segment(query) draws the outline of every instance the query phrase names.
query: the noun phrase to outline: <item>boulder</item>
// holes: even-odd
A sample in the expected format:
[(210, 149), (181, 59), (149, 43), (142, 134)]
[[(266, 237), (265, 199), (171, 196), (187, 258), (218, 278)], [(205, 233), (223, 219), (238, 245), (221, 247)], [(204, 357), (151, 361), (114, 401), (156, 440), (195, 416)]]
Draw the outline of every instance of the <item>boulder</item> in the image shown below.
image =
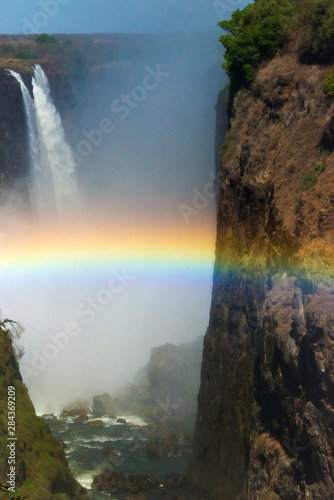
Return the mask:
[(93, 488), (96, 488), (101, 491), (110, 491), (114, 489), (128, 489), (129, 484), (126, 478), (123, 474), (116, 472), (110, 469), (106, 469), (106, 470), (94, 478), (92, 485)]
[(93, 421), (88, 421), (87, 424), (88, 425), (92, 427), (103, 427), (104, 425), (103, 421), (101, 420), (95, 420)]
[(121, 424), (127, 424), (126, 419), (122, 418), (117, 418), (117, 419), (116, 423)]
[(67, 410), (63, 410), (60, 415), (59, 418), (75, 417), (76, 416), (86, 415), (86, 411), (84, 409), (76, 408), (75, 409)]
[(80, 415), (76, 418), (75, 423), (82, 423), (87, 421), (88, 419), (88, 418), (87, 414), (82, 414)]
[(119, 414), (119, 409), (115, 401), (111, 398), (109, 394), (105, 393), (104, 394), (95, 396), (93, 398), (93, 406), (92, 408), (94, 416), (101, 417), (105, 415), (109, 416), (113, 416)]
[(130, 482), (133, 486), (131, 489), (134, 493), (134, 488), (138, 489), (137, 490), (136, 492), (140, 493), (149, 489), (150, 488), (154, 487), (158, 487), (161, 483), (158, 479), (153, 478), (145, 474), (135, 473), (131, 473), (133, 474), (129, 474), (128, 478)]

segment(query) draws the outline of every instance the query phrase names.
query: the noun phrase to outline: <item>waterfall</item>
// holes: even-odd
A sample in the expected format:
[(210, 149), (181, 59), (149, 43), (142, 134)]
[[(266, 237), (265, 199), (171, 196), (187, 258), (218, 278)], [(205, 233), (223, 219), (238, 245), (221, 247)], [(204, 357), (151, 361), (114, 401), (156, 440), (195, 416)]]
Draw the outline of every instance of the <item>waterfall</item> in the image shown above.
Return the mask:
[(29, 140), (29, 148), (31, 164), (30, 189), (33, 205), (42, 218), (47, 213), (55, 212), (60, 213), (78, 204), (78, 190), (75, 175), (75, 163), (72, 151), (66, 140), (60, 116), (52, 101), (48, 79), (40, 65), (35, 65), (34, 70), (34, 75), (32, 79), (33, 93), (33, 99), (30, 94), (19, 73), (8, 70), (11, 75), (20, 83), (26, 116)]
[(19, 82), (23, 98), (25, 112), (27, 121), (30, 162), (30, 176), (29, 189), (31, 198), (38, 213), (42, 213), (45, 205), (42, 186), (41, 169), (40, 146), (37, 128), (36, 111), (34, 102), (20, 74), (10, 70), (7, 71)]

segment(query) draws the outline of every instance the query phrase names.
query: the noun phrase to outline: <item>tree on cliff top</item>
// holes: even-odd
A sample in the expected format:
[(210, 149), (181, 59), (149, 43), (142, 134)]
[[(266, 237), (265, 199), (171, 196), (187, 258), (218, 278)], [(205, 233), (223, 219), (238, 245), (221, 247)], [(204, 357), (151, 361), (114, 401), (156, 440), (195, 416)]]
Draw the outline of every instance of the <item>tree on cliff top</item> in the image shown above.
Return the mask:
[(262, 61), (271, 59), (285, 47), (289, 42), (295, 26), (294, 20), (296, 4), (290, 0), (255, 0), (254, 4), (249, 4), (242, 10), (234, 12), (230, 20), (218, 23), (228, 33), (221, 36), (220, 40), (226, 49), (223, 66), (230, 78), (232, 86), (238, 88), (249, 85), (253, 82), (256, 71)]
[(329, 62), (333, 59), (334, 49), (334, 5), (333, 0), (281, 0), (254, 0), (254, 3), (248, 5), (242, 10), (235, 11), (230, 20), (223, 20), (219, 24), (226, 33), (219, 38), (226, 50), (224, 55), (225, 61), (223, 66), (229, 77), (233, 88), (249, 87), (253, 82), (257, 70), (262, 62), (273, 58), (287, 49), (295, 33), (299, 31), (302, 35), (302, 40), (297, 50), (299, 57), (305, 62)]
[(3, 319), (1, 311), (0, 309), (0, 332), (2, 332), (10, 339), (11, 343), (12, 354), (15, 356), (16, 360), (21, 359), (24, 353), (23, 348), (17, 344), (17, 341), (21, 336), (23, 332), (23, 328), (21, 324), (7, 318)]
[(58, 43), (55, 37), (46, 33), (44, 33), (37, 35), (35, 41), (38, 45), (42, 45), (48, 43), (49, 43), (53, 44)]

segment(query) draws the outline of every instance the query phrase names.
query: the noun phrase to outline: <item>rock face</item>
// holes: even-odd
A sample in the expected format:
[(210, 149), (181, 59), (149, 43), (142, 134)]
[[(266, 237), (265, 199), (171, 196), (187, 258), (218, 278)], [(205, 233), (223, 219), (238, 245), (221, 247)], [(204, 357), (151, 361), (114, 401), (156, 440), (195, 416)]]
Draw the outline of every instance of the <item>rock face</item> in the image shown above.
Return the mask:
[(110, 470), (106, 470), (94, 478), (93, 483), (93, 487), (99, 490), (104, 491), (110, 491), (114, 489), (124, 489), (127, 485), (127, 478), (122, 474), (109, 469)]
[(1, 180), (1, 184), (8, 184), (20, 178), (24, 177), (27, 173), (27, 166), (26, 157), (27, 147), (26, 128), (22, 97), (21, 93), (20, 86), (16, 80), (10, 76), (6, 74), (4, 70), (0, 70), (0, 152), (1, 164), (0, 168)]
[(137, 373), (133, 384), (124, 394), (119, 396), (116, 400), (122, 411), (129, 414), (139, 414), (145, 416), (157, 416), (159, 420), (164, 421), (172, 415), (186, 419), (194, 420), (196, 415), (196, 401), (200, 379), (200, 370), (203, 346), (202, 337), (192, 342), (179, 345), (167, 344), (152, 349), (149, 363)]
[(104, 394), (95, 396), (93, 398), (93, 407), (92, 409), (95, 417), (101, 417), (105, 415), (110, 416), (114, 416), (118, 414), (119, 410), (117, 405), (113, 399), (111, 398), (109, 394), (105, 393)]
[(183, 425), (178, 429), (176, 428), (167, 421), (167, 425), (163, 423), (158, 423), (155, 430), (149, 436), (149, 438), (146, 444), (146, 450), (149, 455), (153, 456), (166, 457), (189, 456), (191, 452), (191, 448), (183, 432)]
[(84, 410), (84, 411), (86, 414), (91, 412), (91, 411), (87, 403), (81, 400), (77, 400), (67, 404), (67, 405), (63, 407), (62, 411), (77, 410)]
[(147, 374), (149, 385), (150, 398), (155, 401), (160, 400), (164, 402), (168, 401), (173, 404), (174, 408), (175, 414), (186, 417), (194, 414), (196, 410), (195, 403), (200, 380), (200, 369), (203, 346), (203, 339), (199, 337), (196, 341), (179, 345), (168, 344), (152, 349), (150, 360), (147, 369)]
[(334, 290), (333, 269), (334, 213), (334, 145), (332, 104), (323, 96), (322, 85), (328, 70), (319, 66), (302, 66), (292, 54), (273, 59), (260, 71), (252, 92), (240, 91), (234, 98), (231, 108), (230, 129), (222, 150), (221, 195), (218, 210), (216, 257), (210, 323), (205, 338), (197, 421), (191, 462), (187, 474), (189, 487), (208, 500), (275, 499), (292, 500), (334, 498)]
[[(126, 477), (122, 474), (110, 469), (107, 469), (93, 479), (92, 487), (102, 491), (115, 493), (117, 490), (121, 490), (115, 494), (117, 495), (122, 492), (131, 492), (131, 495), (125, 497), (125, 500), (128, 498), (134, 500), (136, 499), (141, 500), (148, 499), (148, 496), (143, 492), (150, 491), (160, 496), (163, 492), (163, 488), (160, 488), (160, 481), (145, 474), (133, 473)], [(121, 498), (124, 498), (123, 494)]]
[(12, 341), (6, 332), (0, 328), (0, 399), (1, 403), (0, 424), (0, 483), (5, 484), (8, 480), (7, 476), (9, 472), (7, 440), (8, 435), (7, 416), (7, 388), (10, 386), (15, 388), (16, 418), (15, 436), (17, 437), (15, 452), (16, 495), (24, 495), (35, 500), (82, 500), (86, 499), (85, 491), (75, 480), (71, 474), (66, 460), (62, 445), (57, 439), (53, 437), (47, 424), (40, 418), (36, 416), (34, 408), (29, 397), (27, 389), (23, 383), (15, 357)]

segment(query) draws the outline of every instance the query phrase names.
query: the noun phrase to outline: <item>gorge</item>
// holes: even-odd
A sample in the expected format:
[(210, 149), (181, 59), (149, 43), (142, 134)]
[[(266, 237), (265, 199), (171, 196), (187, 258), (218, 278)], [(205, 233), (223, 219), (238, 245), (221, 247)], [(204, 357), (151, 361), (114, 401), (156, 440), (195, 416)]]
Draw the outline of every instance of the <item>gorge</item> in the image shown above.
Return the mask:
[[(148, 347), (175, 338), (180, 342), (190, 340), (203, 332), (205, 309), (202, 297), (209, 301), (212, 249), (207, 250), (212, 236), (205, 227), (214, 210), (214, 202), (200, 213), (188, 228), (178, 209), (179, 202), (192, 202), (192, 187), (210, 182), (209, 169), (213, 167), (214, 152), (206, 138), (213, 137), (214, 120), (205, 136), (201, 137), (201, 116), (208, 123), (207, 100), (212, 101), (211, 116), (216, 93), (205, 95), (204, 90), (217, 86), (214, 50), (206, 70), (194, 84), (198, 100), (195, 107), (189, 93), (189, 83), (192, 79), (191, 59), (183, 68), (178, 65), (189, 42), (175, 36), (170, 39), (177, 62), (171, 58), (171, 48), (164, 49), (165, 38), (156, 37), (154, 50), (144, 48), (152, 45), (152, 38), (143, 41), (143, 55), (129, 53), (126, 43), (120, 60), (105, 68), (95, 56), (88, 83), (68, 71), (61, 61), (50, 58), (21, 61), (14, 57), (1, 59), (1, 82), (4, 88), (3, 139), (10, 138), (6, 145), (8, 164), (2, 163), (1, 210), (4, 241), (1, 248), (2, 268), (2, 300), (4, 315), (23, 321), (26, 331), (21, 340), (26, 351), (20, 362), (21, 373), (39, 413), (50, 403), (55, 411), (73, 395), (79, 397), (111, 390), (128, 381), (149, 353)], [(180, 126), (174, 128), (173, 141), (194, 113), (198, 119), (182, 134), (182, 143), (174, 142), (179, 151), (170, 150), (171, 136), (162, 137), (157, 148), (146, 150), (151, 138), (136, 125), (138, 118), (133, 111), (122, 126), (122, 115), (113, 111), (114, 123), (118, 124), (112, 141), (106, 132), (101, 144), (96, 144), (95, 116), (99, 124), (106, 121), (106, 106), (114, 108), (118, 100), (123, 99), (122, 89), (128, 87), (139, 105), (145, 82), (151, 85), (163, 75), (167, 84), (151, 91), (144, 105), (153, 111), (147, 115), (143, 103), (139, 113), (149, 132), (164, 130), (178, 117)], [(65, 215), (54, 200), (58, 187), (52, 174), (52, 166), (62, 167), (63, 156), (55, 150), (61, 135), (59, 115), (62, 119), (66, 135), (78, 154), (78, 145), (90, 140), (92, 151), (87, 157), (76, 155), (78, 182), (84, 202), (77, 212), (66, 205)], [(183, 405), (175, 419), (175, 425), (179, 425), (184, 413), (193, 426), (196, 408), (195, 395), (200, 370), (184, 366), (186, 356), (171, 345), (165, 371), (174, 365), (180, 370), (155, 382), (150, 408), (146, 408), (145, 389), (138, 404), (147, 413), (156, 411), (155, 399), (162, 397), (162, 404), (168, 404), (171, 391), (178, 391), (178, 373), (188, 372), (192, 391), (182, 392), (172, 404)], [(20, 471), (16, 474), (19, 494), (48, 498), (44, 488), (49, 489), (51, 499), (57, 494), (73, 498), (76, 493), (67, 480), (56, 490), (46, 480), (40, 488)], [(171, 442), (162, 424), (157, 446), (152, 440), (152, 456), (179, 453), (182, 431)], [(87, 109), (94, 112), (85, 128), (74, 127), (70, 120)], [(95, 55), (115, 44), (112, 34), (90, 50)], [(178, 158), (180, 151), (193, 141), (194, 134), (200, 140), (186, 158)], [(20, 113), (14, 114), (6, 107), (11, 98), (14, 93)], [(145, 242), (140, 230), (133, 231), (134, 221), (144, 221), (146, 229)], [(193, 306), (197, 310), (188, 326), (181, 319)], [(166, 463), (166, 473), (170, 470), (170, 457), (159, 456), (149, 462)], [(21, 168), (13, 178), (4, 174), (15, 167), (16, 157)], [(181, 171), (192, 162), (195, 170), (185, 179)], [(176, 191), (171, 173), (163, 170), (162, 165), (173, 171), (180, 180)], [(22, 134), (24, 145), (18, 157), (16, 137)], [(185, 471), (185, 456), (176, 456), (174, 462), (180, 462), (179, 470)], [(102, 203), (98, 209), (87, 202), (87, 192), (94, 195), (93, 203)], [(149, 180), (152, 175), (162, 197), (154, 193)], [(161, 98), (165, 115), (161, 122), (157, 105)], [(151, 227), (148, 223), (152, 206), (158, 205)], [(194, 229), (199, 230), (205, 241), (196, 243)], [(130, 189), (120, 190), (121, 173)], [(61, 453), (50, 445), (44, 455)], [(196, 346), (196, 361), (200, 361), (201, 341)], [(189, 262), (187, 248), (193, 243), (193, 256)], [(4, 439), (6, 434), (5, 407), (2, 424)], [(94, 465), (89, 477), (98, 474), (98, 464)], [(158, 161), (159, 147), (164, 149), (164, 157)], [(48, 125), (56, 125), (59, 135), (53, 133)], [(42, 70), (50, 82), (50, 96)], [(106, 191), (112, 173), (114, 185)], [(125, 200), (117, 204), (118, 190)], [(96, 451), (104, 463), (100, 447), (96, 445)], [(156, 50), (164, 55), (158, 64)], [(129, 325), (119, 327), (119, 317)], [(133, 185), (142, 182), (143, 192)], [(125, 218), (119, 216), (126, 210), (131, 213)], [(187, 454), (191, 436), (187, 432)], [(117, 444), (128, 445), (128, 437)], [(184, 107), (189, 108), (190, 116), (184, 115)], [(138, 200), (144, 211), (138, 214)], [(92, 425), (92, 435), (100, 431)], [(78, 108), (73, 108), (74, 94)], [(112, 153), (112, 163), (105, 150)], [(180, 77), (186, 81), (179, 87)], [(115, 216), (121, 219), (117, 227)], [(47, 466), (41, 461), (41, 471)], [(57, 475), (57, 463), (52, 466)], [(51, 317), (54, 330), (49, 327)], [(86, 109), (79, 100), (85, 100)], [(116, 310), (121, 301), (122, 310)]]
[[(284, 25), (277, 28), (286, 35), (286, 42), (275, 32), (276, 22), (268, 29), (267, 18), (250, 7), (231, 20), (229, 35), (237, 39), (245, 30), (249, 44), (255, 22), (255, 41), (273, 51), (251, 67), (247, 58), (251, 55), (236, 51), (247, 59), (237, 85), (233, 58), (227, 59), (232, 85), (219, 94), (217, 107), (216, 156), (220, 191), (217, 201), (217, 238), (209, 326), (205, 335), (196, 423), (192, 451), (185, 477), (171, 498), (178, 500), (273, 500), (334, 499), (334, 493), (334, 365), (334, 293), (333, 270), (334, 177), (333, 102), (323, 89), (332, 71), (332, 56), (315, 54), (318, 46), (325, 53), (334, 41), (323, 38), (310, 48), (313, 29), (324, 36), (316, 1), (309, 1), (310, 13), (316, 12), (317, 27), (300, 18), (300, 2), (287, 0), (276, 17)], [(10, 128), (11, 106), (16, 106), (18, 123), (24, 124), (22, 101), (12, 78), (4, 74), (0, 83), (0, 96), (7, 96), (0, 120), (7, 125), (10, 156), (4, 156), (4, 177), (7, 182), (17, 178), (15, 171), (24, 172), (24, 155), (27, 150), (27, 141), (24, 133), (18, 133), (17, 143), (13, 138), (14, 127)], [(33, 498), (40, 499), (47, 489), (50, 499), (58, 500), (84, 494), (63, 469), (61, 487), (51, 474), (49, 478), (55, 490), (46, 482)], [(9, 341), (4, 339), (3, 388), (13, 380), (21, 389), (20, 378)], [(102, 306), (106, 308), (109, 296), (101, 286), (95, 288), (94, 302), (88, 302), (98, 321), (104, 322)], [(64, 464), (63, 455), (45, 426), (39, 421), (41, 435), (55, 451), (50, 454)], [(160, 376), (157, 385), (168, 393), (176, 384), (172, 369), (166, 378)], [(130, 317), (136, 300), (127, 301), (125, 312)], [(106, 357), (101, 353), (101, 364), (107, 364), (111, 351), (105, 347)], [(176, 248), (187, 230), (183, 226), (177, 234)], [(23, 492), (27, 493), (29, 485), (22, 471)], [(188, 315), (194, 314), (198, 304), (195, 300)], [(267, 7), (268, 2), (260, 0), (254, 6)], [(88, 344), (93, 354), (97, 340)], [(176, 277), (168, 266), (165, 275)], [(265, 44), (267, 33), (276, 35)], [(198, 270), (202, 262), (196, 259), (194, 267)], [(274, 1), (269, 3), (274, 8), (282, 6)], [(30, 441), (23, 448), (34, 450)], [(78, 294), (76, 304), (85, 299)], [(265, 35), (256, 29), (264, 26)], [(187, 245), (188, 254), (195, 247)], [(153, 328), (163, 328), (156, 321)], [(224, 144), (220, 139), (227, 131)], [(169, 357), (166, 364), (174, 366)], [(304, 33), (301, 26), (310, 27)], [(110, 251), (112, 239), (106, 245)], [(111, 70), (105, 66), (98, 71)]]

